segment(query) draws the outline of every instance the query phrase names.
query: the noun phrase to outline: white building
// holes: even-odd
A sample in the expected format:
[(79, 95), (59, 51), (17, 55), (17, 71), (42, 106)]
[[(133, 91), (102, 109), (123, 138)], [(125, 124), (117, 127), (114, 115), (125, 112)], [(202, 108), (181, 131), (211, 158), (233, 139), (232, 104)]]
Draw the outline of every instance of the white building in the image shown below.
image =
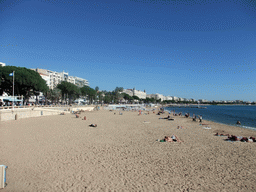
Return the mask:
[(0, 61), (0, 66), (4, 67), (5, 65), (6, 67), (6, 64), (1, 62)]
[(178, 101), (184, 101), (184, 99), (182, 98), (178, 98)]
[(129, 96), (133, 96), (133, 89), (123, 89), (123, 92), (121, 93), (125, 93), (129, 95)]
[(44, 79), (45, 80), (48, 87), (50, 87), (50, 76), (49, 75), (41, 74), (39, 73), (43, 80)]
[(88, 81), (85, 79), (84, 79), (77, 77), (69, 76), (67, 72), (57, 72), (44, 69), (40, 69), (36, 68), (38, 69), (31, 69), (39, 73), (42, 78), (46, 81), (46, 83), (50, 89), (57, 87), (57, 85), (61, 83), (61, 81), (66, 81), (76, 85), (80, 87), (82, 87), (85, 85), (89, 85)]
[(166, 97), (164, 95), (156, 93), (157, 94), (148, 94), (147, 97), (156, 99), (157, 100), (161, 99), (161, 101), (167, 100), (166, 99)]
[(172, 100), (174, 99), (170, 96), (166, 96), (166, 100)]
[(155, 99), (156, 98), (155, 94), (147, 94), (146, 97), (149, 98), (154, 98)]
[(131, 96), (136, 96), (140, 98), (141, 99), (146, 99), (147, 94), (146, 93), (144, 89), (144, 91), (136, 90), (135, 88), (133, 89), (123, 89), (123, 92), (121, 93), (125, 93)]
[(146, 99), (146, 94), (145, 90), (143, 91), (137, 90), (136, 91), (134, 87), (133, 91), (133, 95), (139, 97), (141, 99)]
[(197, 100), (201, 103), (209, 102), (207, 101), (209, 100), (202, 99)]
[(164, 95), (156, 93), (156, 98), (157, 100), (161, 99), (161, 101), (164, 101), (166, 99)]
[(74, 84), (78, 86), (78, 87), (89, 86), (89, 82), (85, 79), (77, 77), (72, 77), (74, 81)]
[(178, 97), (174, 96), (172, 96), (172, 100), (178, 101), (180, 99)]

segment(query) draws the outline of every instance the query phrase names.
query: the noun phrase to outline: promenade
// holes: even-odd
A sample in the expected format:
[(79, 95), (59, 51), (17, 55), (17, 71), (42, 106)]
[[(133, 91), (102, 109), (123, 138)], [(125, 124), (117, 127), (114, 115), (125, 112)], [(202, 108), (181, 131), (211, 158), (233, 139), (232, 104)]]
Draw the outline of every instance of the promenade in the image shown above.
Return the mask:
[(68, 106), (63, 105), (55, 106), (48, 105), (46, 106), (42, 106), (39, 105), (35, 106), (16, 106), (14, 107), (10, 106), (0, 107), (0, 121), (19, 120), (19, 119), (35, 117), (46, 116), (55, 115), (59, 115), (63, 113), (70, 113), (81, 110), (90, 111), (94, 110), (96, 106), (92, 105), (84, 106), (76, 106), (78, 105)]

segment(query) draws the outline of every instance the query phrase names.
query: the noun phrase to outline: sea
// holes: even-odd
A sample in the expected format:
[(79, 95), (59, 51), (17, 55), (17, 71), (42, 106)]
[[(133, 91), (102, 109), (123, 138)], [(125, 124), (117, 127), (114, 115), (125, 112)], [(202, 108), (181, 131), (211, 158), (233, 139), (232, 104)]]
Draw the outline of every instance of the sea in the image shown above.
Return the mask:
[[(189, 113), (192, 118), (193, 114), (195, 114), (198, 118), (198, 115), (202, 115), (203, 119), (204, 120), (208, 120), (219, 123), (228, 125), (237, 126), (244, 128), (251, 129), (256, 131), (256, 106), (252, 105), (251, 106), (247, 105), (208, 105), (204, 106), (199, 106), (199, 108), (180, 107), (165, 107), (165, 110), (171, 112), (171, 111), (175, 111), (175, 113), (180, 113), (181, 111), (183, 116), (185, 113)], [(242, 125), (237, 125), (236, 122), (240, 120), (241, 124)], [(201, 107), (207, 107), (205, 108), (200, 108)]]

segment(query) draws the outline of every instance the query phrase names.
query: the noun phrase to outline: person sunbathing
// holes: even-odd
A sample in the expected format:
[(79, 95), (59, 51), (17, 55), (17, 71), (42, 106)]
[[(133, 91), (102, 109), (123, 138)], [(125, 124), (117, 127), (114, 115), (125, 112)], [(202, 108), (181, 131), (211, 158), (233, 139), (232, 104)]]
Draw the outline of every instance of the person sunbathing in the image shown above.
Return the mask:
[(217, 136), (226, 136), (230, 137), (230, 134), (219, 134), (218, 132), (214, 135)]
[(97, 127), (97, 124), (91, 124), (88, 126), (93, 127)]
[(167, 142), (173, 142), (172, 138), (168, 136), (165, 136), (164, 141)]
[(248, 138), (247, 137), (243, 137), (240, 141), (244, 142), (248, 142)]
[(182, 142), (176, 135), (172, 135), (172, 137), (167, 136), (166, 135), (164, 139), (165, 141), (166, 142)]
[(227, 140), (234, 141), (241, 141), (242, 138), (243, 140), (243, 137), (239, 136), (232, 135), (228, 137)]
[(256, 141), (255, 137), (250, 137), (248, 138), (254, 141), (252, 142), (256, 142)]
[(169, 119), (170, 117), (170, 115), (169, 115), (166, 117), (160, 119)]

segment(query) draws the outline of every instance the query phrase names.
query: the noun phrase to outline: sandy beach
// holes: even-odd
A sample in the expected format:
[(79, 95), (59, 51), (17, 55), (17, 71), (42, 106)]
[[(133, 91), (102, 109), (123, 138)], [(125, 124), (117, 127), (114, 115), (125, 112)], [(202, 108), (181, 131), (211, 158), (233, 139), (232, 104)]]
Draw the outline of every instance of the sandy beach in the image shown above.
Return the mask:
[[(251, 136), (256, 137), (256, 131), (229, 126), (203, 120), (204, 125), (184, 117), (174, 117), (174, 122), (158, 118), (167, 116), (168, 114), (157, 115), (152, 113), (146, 115), (144, 111), (139, 117), (138, 112), (124, 111), (122, 116), (116, 111), (99, 110), (101, 111), (82, 112), (79, 119), (73, 114), (28, 118), (15, 121), (6, 121), (0, 122), (0, 164), (7, 165), (7, 187), (0, 191), (7, 192), (64, 191), (68, 192), (75, 191), (256, 191), (256, 143), (236, 142), (224, 141), (228, 137), (214, 136), (215, 132), (232, 134), (240, 136)], [(184, 142), (160, 142), (156, 140), (176, 134)], [(96, 123), (98, 127), (88, 127), (92, 123)], [(205, 125), (212, 129), (204, 129)], [(183, 129), (176, 128), (183, 125)], [(85, 115), (87, 120), (82, 120)]]

